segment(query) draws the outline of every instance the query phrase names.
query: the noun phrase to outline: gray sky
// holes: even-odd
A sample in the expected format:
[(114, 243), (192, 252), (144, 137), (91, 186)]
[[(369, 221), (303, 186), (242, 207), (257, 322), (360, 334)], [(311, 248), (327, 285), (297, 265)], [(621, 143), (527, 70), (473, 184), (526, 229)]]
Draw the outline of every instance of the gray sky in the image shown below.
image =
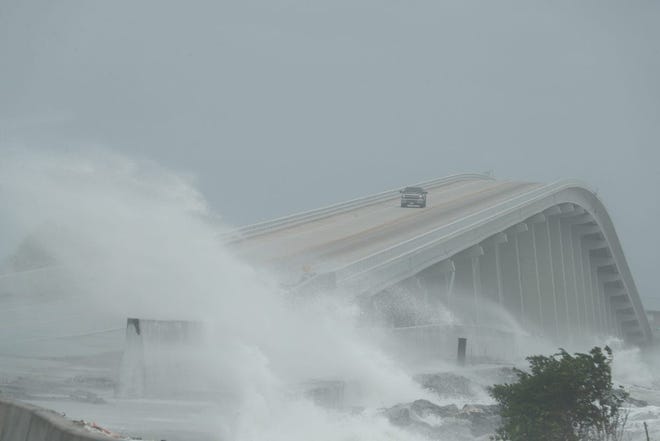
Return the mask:
[(179, 1), (39, 1), (3, 0), (0, 4), (0, 148), (24, 146), (56, 150), (100, 145), (137, 158), (151, 159), (195, 177), (210, 202), (231, 224), (249, 223), (455, 172), (494, 170), (496, 177), (549, 182), (564, 177), (578, 177), (596, 189), (610, 210), (646, 305), (660, 309), (660, 294), (655, 283), (660, 245), (657, 222), (660, 217), (660, 1), (489, 1), (299, 0)]

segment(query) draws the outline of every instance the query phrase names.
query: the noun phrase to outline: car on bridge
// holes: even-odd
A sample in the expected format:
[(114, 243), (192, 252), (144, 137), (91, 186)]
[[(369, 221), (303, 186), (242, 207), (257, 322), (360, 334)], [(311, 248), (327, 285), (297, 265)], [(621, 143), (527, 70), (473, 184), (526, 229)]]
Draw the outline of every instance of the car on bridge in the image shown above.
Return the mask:
[(427, 192), (421, 187), (407, 187), (400, 191), (401, 195), (401, 207), (407, 207), (411, 205), (417, 206), (422, 208), (426, 207), (427, 201)]

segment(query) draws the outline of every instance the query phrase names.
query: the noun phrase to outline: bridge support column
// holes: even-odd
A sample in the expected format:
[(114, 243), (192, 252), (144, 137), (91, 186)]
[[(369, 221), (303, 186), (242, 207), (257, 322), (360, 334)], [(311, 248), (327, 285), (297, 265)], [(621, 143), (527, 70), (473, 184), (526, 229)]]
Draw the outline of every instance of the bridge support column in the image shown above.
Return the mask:
[(555, 270), (555, 283), (559, 324), (559, 336), (562, 341), (568, 341), (572, 343), (575, 325), (571, 320), (570, 308), (569, 285), (570, 277), (568, 274), (565, 236), (562, 219), (565, 215), (570, 214), (575, 210), (573, 204), (563, 204), (556, 207), (555, 213), (550, 217), (549, 224), (551, 243), (554, 244), (552, 256), (553, 266)]
[[(583, 322), (581, 316), (581, 309), (584, 308), (580, 305), (578, 289), (577, 264), (574, 251), (575, 247), (573, 242), (572, 225), (566, 218), (562, 218), (560, 222), (564, 272), (566, 279), (566, 310), (569, 334), (571, 341), (575, 340), (577, 336), (582, 334), (583, 330)], [(568, 207), (563, 209), (570, 212)], [(566, 205), (573, 207), (571, 203)]]
[(565, 204), (566, 207), (556, 206), (549, 210), (545, 213), (548, 218), (548, 231), (549, 241), (551, 245), (551, 258), (553, 274), (554, 288), (557, 310), (558, 333), (559, 341), (571, 341), (572, 336), (571, 327), (571, 319), (569, 311), (569, 298), (568, 296), (566, 260), (564, 249), (565, 245), (563, 236), (562, 221), (562, 216), (575, 210), (571, 204)]
[(537, 260), (539, 267), (543, 269), (539, 274), (539, 289), (543, 315), (543, 326), (545, 336), (549, 338), (558, 339), (559, 335), (559, 323), (558, 306), (555, 279), (555, 267), (553, 259), (553, 248), (557, 248), (556, 243), (553, 247), (550, 224), (552, 223), (549, 215), (556, 215), (560, 212), (558, 207), (553, 207), (544, 212), (544, 221), (534, 224), (537, 246)]
[(593, 335), (598, 329), (598, 324), (596, 320), (596, 310), (593, 295), (591, 265), (589, 255), (589, 249), (587, 248), (581, 235), (578, 233), (578, 239), (580, 243), (580, 256), (582, 264), (583, 282), (583, 294), (585, 302), (585, 308), (587, 315), (587, 322), (590, 324), (589, 329)]
[(526, 324), (529, 330), (538, 334), (542, 332), (543, 315), (542, 304), (540, 300), (540, 290), (539, 273), (537, 257), (537, 247), (534, 230), (533, 226), (534, 222), (526, 221), (527, 231), (521, 231), (517, 236), (519, 264), (520, 268), (522, 292)]
[(578, 332), (575, 334), (576, 338), (584, 336), (591, 329), (591, 325), (588, 319), (587, 308), (587, 303), (585, 299), (585, 285), (582, 254), (581, 247), (581, 237), (573, 230), (576, 226), (589, 222), (593, 219), (588, 215), (584, 209), (578, 206), (574, 206), (572, 211), (564, 204), (564, 208), (568, 213), (562, 218), (562, 228), (563, 238), (565, 245), (564, 250), (566, 262), (565, 266), (567, 270), (568, 281), (568, 287), (570, 291), (569, 302), (570, 307), (571, 321), (575, 324), (575, 328)]
[(610, 336), (618, 336), (618, 331), (617, 326), (611, 305), (610, 298), (605, 288), (604, 279), (615, 270), (616, 272), (616, 266), (613, 259), (608, 257), (609, 258), (596, 258), (598, 287), (601, 297), (603, 310), (605, 317), (605, 325), (606, 323), (605, 335)]
[(596, 224), (591, 226), (585, 226), (578, 228), (584, 238), (584, 245), (588, 252), (591, 286), (594, 309), (594, 320), (596, 324), (596, 331), (601, 335), (607, 334), (608, 330), (608, 326), (606, 322), (606, 316), (604, 302), (604, 297), (598, 277), (598, 264), (600, 257), (594, 257), (608, 251), (608, 246), (606, 242), (600, 239), (601, 236), (600, 229)]
[(599, 289), (603, 298), (604, 312), (607, 317), (608, 328), (605, 335), (622, 337), (621, 323), (616, 314), (616, 310), (613, 305), (612, 298), (612, 294), (620, 295), (625, 293), (627, 298), (627, 294), (623, 288), (623, 283), (612, 258), (605, 258), (600, 260), (596, 263), (599, 264), (597, 274)]
[(607, 285), (603, 282), (603, 288), (607, 304), (610, 311), (612, 323), (613, 323), (613, 327), (615, 334), (618, 338), (623, 339), (623, 333), (618, 319), (616, 313), (616, 306), (613, 301), (612, 296), (608, 293)]
[(591, 298), (589, 262), (588, 254), (585, 259), (585, 252), (583, 244), (582, 235), (576, 230), (579, 226), (589, 223), (593, 221), (592, 217), (579, 207), (574, 210), (578, 213), (582, 213), (564, 220), (567, 226), (567, 232), (570, 244), (574, 279), (574, 290), (577, 314), (579, 318), (578, 323), (581, 330), (581, 336), (594, 332), (593, 304)]
[(507, 241), (499, 244), (503, 302), (504, 308), (512, 314), (519, 322), (523, 323), (525, 319), (524, 299), (523, 294), (521, 280), (519, 252), (518, 233), (527, 230), (527, 224), (519, 224), (510, 228), (506, 232)]
[(618, 325), (614, 309), (613, 309), (610, 297), (607, 293), (605, 284), (601, 278), (599, 272), (599, 283), (601, 291), (607, 317), (608, 323), (608, 331), (607, 335), (616, 337), (620, 337), (619, 332)]
[(445, 305), (450, 309), (450, 304), (453, 293), (453, 290), (455, 278), (455, 273), (456, 269), (453, 260), (449, 259), (439, 263), (438, 270), (442, 275), (444, 282), (444, 297)]
[(467, 255), (471, 259), (472, 279), (472, 294), (474, 302), (474, 320), (477, 325), (481, 324), (481, 302), (480, 298), (482, 294), (482, 289), (480, 271), (480, 258), (484, 255), (484, 251), (482, 247), (477, 245), (466, 251)]
[(620, 332), (616, 318), (615, 312), (610, 299), (605, 290), (605, 286), (606, 285), (602, 284), (605, 302), (606, 303), (610, 321), (611, 325), (611, 330), (612, 334), (616, 337), (621, 338)]
[(476, 325), (480, 322), (481, 302), (480, 303), (481, 292), (480, 257), (484, 255), (484, 249), (480, 246), (476, 245), (459, 253), (452, 258), (455, 264), (456, 269), (455, 278), (455, 288), (456, 294), (453, 298), (453, 302), (454, 308), (466, 321)]
[(592, 297), (593, 295), (596, 317), (597, 327), (599, 336), (604, 336), (607, 332), (607, 326), (605, 322), (605, 317), (602, 302), (600, 288), (600, 284), (598, 278), (597, 268), (591, 262), (590, 266), (591, 270), (592, 292)]
[(450, 259), (446, 259), (435, 264), (417, 274), (415, 278), (418, 285), (418, 290), (424, 294), (424, 308), (428, 309), (429, 319), (438, 320), (438, 309), (451, 308), (451, 300), (455, 268), (453, 261)]
[(624, 339), (625, 337), (624, 331), (621, 323), (620, 314), (621, 311), (629, 311), (634, 313), (634, 310), (630, 302), (627, 292), (620, 284), (620, 282), (610, 283), (602, 279), (605, 294), (611, 309), (615, 325), (615, 329), (617, 330), (619, 338)]
[(480, 261), (481, 293), (483, 297), (502, 307), (504, 303), (503, 294), (501, 253), (500, 244), (507, 242), (507, 235), (503, 233), (499, 233), (483, 241), (480, 245), (485, 252)]
[(451, 300), (452, 310), (460, 316), (467, 323), (476, 324), (479, 313), (477, 309), (478, 306), (475, 300), (475, 292), (479, 289), (478, 284), (475, 284), (475, 273), (478, 273), (477, 265), (479, 261), (475, 262), (475, 256), (471, 255), (471, 248), (459, 253), (452, 257), (455, 267), (455, 273), (453, 293)]

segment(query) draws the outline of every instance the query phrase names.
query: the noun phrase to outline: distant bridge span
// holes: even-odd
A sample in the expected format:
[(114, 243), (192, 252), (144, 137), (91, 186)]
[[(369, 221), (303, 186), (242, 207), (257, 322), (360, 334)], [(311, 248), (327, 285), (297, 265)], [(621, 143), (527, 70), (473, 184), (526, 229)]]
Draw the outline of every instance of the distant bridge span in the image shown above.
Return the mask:
[(635, 344), (650, 342), (652, 334), (638, 293), (612, 222), (603, 204), (594, 193), (579, 181), (567, 180), (545, 185), (530, 183), (495, 180), (486, 175), (463, 174), (421, 183), (429, 192), (427, 209), (400, 208), (397, 189), (335, 205), (241, 228), (226, 238), (236, 253), (250, 261), (264, 264), (278, 270), (288, 284), (302, 280), (299, 289), (339, 288), (361, 295), (374, 295), (414, 281), (419, 290), (448, 304), (469, 299), (473, 306), (472, 323), (476, 326), (488, 305), (497, 304), (509, 311), (529, 329), (559, 341), (576, 334), (613, 335)]

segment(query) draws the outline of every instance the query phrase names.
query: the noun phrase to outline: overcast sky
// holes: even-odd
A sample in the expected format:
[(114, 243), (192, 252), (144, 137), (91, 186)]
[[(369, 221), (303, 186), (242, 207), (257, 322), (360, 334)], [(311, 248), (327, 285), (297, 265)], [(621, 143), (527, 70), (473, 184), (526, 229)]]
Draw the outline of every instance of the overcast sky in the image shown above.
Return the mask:
[(610, 210), (646, 305), (660, 309), (660, 293), (655, 282), (658, 265), (660, 202), (660, 1), (538, 1), (262, 0), (166, 2), (161, 0), (53, 1), (1, 0), (0, 5), (0, 149), (22, 146), (56, 150), (99, 145), (141, 159), (149, 159), (194, 177), (211, 204), (229, 223), (244, 224), (456, 172), (493, 170), (497, 178), (548, 182), (569, 176), (583, 179), (596, 189)]

